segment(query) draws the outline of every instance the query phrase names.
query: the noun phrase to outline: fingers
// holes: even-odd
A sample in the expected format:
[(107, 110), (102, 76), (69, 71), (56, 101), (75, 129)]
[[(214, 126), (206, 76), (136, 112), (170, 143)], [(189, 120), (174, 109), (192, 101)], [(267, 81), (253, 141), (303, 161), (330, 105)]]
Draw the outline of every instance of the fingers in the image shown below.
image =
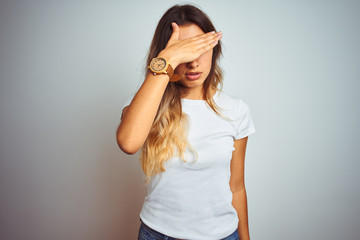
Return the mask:
[(215, 36), (214, 34), (218, 34), (214, 31), (212, 31), (210, 32), (201, 34), (187, 39), (187, 40), (191, 42), (191, 41), (196, 42), (200, 42), (204, 40), (209, 39)]
[(205, 38), (199, 39), (197, 45), (197, 50), (201, 53), (203, 53), (209, 50), (217, 45), (219, 40), (222, 38), (222, 32), (218, 32), (218, 33), (212, 35)]
[(179, 40), (179, 29), (178, 25), (174, 22), (171, 23), (173, 30), (173, 32), (168, 42), (169, 43), (171, 43), (177, 40)]
[(204, 53), (213, 48), (218, 44), (218, 42), (222, 37), (222, 32), (217, 32), (213, 31), (211, 32), (205, 33), (192, 37), (180, 40), (179, 39), (179, 33), (180, 35), (179, 27), (176, 23), (172, 23), (173, 32), (164, 50), (163, 54), (171, 56), (173, 65), (176, 65), (182, 63), (191, 61), (197, 58)]
[(222, 32), (216, 32), (218, 33), (213, 32), (209, 32), (209, 33), (204, 34), (200, 36), (198, 36), (194, 39), (190, 38), (188, 40), (189, 42), (193, 42), (195, 44), (200, 48), (204, 46), (205, 45), (210, 44), (211, 41), (218, 41), (222, 36)]

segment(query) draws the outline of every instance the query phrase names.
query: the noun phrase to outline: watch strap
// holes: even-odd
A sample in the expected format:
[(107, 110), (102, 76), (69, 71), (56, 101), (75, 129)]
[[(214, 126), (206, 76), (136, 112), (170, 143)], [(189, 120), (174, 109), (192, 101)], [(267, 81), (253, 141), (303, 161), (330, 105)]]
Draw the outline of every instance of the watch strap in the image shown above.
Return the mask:
[(176, 82), (180, 80), (181, 78), (182, 77), (178, 74), (174, 73), (174, 69), (172, 68), (171, 64), (168, 64), (168, 67), (166, 71), (168, 76), (169, 76), (170, 80), (168, 81), (175, 82)]

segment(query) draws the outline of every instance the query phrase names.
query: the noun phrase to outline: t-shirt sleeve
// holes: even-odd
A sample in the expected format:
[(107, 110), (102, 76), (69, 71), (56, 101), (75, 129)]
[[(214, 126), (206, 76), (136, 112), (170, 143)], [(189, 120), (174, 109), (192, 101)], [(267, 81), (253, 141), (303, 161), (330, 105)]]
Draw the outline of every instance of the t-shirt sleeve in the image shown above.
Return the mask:
[(135, 95), (136, 94), (133, 94), (127, 98), (122, 107), (122, 110), (129, 105), (130, 105), (131, 102)]
[(136, 94), (133, 94), (129, 96), (126, 100), (122, 106), (121, 111), (121, 116), (122, 118), (123, 111), (125, 107), (129, 106), (133, 99), (135, 95)]
[(236, 121), (235, 123), (236, 131), (235, 139), (240, 139), (248, 136), (256, 131), (255, 128), (252, 118), (249, 106), (244, 102), (240, 99), (239, 102)]

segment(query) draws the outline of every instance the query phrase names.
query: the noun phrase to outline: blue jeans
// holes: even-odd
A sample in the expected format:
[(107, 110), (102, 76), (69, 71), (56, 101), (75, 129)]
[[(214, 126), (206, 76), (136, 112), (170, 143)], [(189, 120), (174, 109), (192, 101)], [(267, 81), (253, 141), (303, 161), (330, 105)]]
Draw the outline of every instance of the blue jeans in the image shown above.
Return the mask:
[[(173, 238), (162, 234), (152, 229), (142, 222), (141, 223), (138, 235), (138, 240), (178, 240), (175, 238)], [(220, 240), (239, 240), (238, 231), (236, 228), (235, 232), (228, 236)]]

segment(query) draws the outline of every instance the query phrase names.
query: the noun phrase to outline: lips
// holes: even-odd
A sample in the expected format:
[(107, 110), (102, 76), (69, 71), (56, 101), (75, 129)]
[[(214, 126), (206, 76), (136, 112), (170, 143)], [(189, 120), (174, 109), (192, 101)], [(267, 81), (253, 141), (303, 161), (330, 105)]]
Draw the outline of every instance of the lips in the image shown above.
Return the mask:
[(185, 74), (186, 79), (191, 80), (196, 80), (200, 78), (202, 73), (200, 72), (189, 72)]

